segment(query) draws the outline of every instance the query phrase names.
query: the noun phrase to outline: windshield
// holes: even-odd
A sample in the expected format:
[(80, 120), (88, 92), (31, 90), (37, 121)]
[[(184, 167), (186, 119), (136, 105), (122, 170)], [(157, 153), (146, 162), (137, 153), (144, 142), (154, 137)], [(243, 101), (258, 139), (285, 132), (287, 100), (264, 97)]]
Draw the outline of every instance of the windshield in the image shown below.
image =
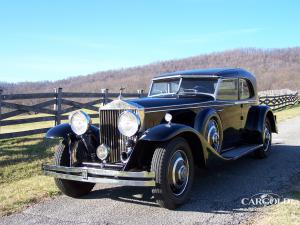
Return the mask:
[(207, 78), (202, 78), (198, 79), (192, 78), (183, 78), (183, 79), (180, 86), (179, 93), (177, 94), (190, 94), (188, 93), (195, 94), (208, 94), (213, 95), (215, 92), (218, 80), (217, 79)]
[(215, 92), (218, 81), (218, 79), (214, 78), (183, 78), (179, 79), (157, 80), (153, 81), (149, 96), (170, 95), (170, 94), (189, 95), (194, 95), (201, 94), (213, 96)]
[(178, 91), (180, 80), (181, 79), (170, 79), (166, 80), (161, 80), (153, 81), (152, 86), (150, 92), (150, 96), (164, 95), (171, 94), (176, 94)]

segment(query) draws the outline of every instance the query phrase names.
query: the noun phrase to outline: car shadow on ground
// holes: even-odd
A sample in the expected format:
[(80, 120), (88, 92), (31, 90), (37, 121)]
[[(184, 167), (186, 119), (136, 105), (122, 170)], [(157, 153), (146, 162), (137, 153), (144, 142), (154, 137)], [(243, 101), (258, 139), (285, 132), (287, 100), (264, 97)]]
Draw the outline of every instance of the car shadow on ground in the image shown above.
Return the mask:
[[(229, 213), (243, 213), (253, 211), (249, 206), (241, 203), (242, 198), (248, 198), (258, 193), (267, 191), (279, 194), (284, 193), (293, 174), (296, 174), (296, 168), (300, 168), (300, 164), (299, 160), (300, 154), (300, 146), (274, 145), (272, 149), (272, 153), (267, 159), (255, 159), (250, 156), (247, 156), (236, 161), (215, 166), (208, 169), (197, 169), (195, 175), (193, 190), (188, 202), (177, 209), (180, 211), (187, 211), (228, 214)], [(159, 207), (156, 203), (150, 188), (140, 187), (117, 187), (101, 189), (101, 185), (99, 188), (93, 191), (88, 195), (81, 198), (84, 199), (97, 199), (108, 198), (125, 203), (135, 204), (153, 207)]]

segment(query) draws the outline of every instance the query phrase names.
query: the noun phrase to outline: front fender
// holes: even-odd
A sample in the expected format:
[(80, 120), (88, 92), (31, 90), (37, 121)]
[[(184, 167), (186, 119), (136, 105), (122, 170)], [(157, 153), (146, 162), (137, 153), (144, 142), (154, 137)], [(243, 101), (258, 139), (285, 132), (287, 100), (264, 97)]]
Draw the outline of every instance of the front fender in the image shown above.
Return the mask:
[[(52, 139), (59, 138), (63, 139), (67, 139), (69, 137), (67, 136), (71, 134), (75, 136), (77, 135), (72, 131), (70, 124), (66, 123), (62, 124), (61, 124), (54, 127), (49, 130), (48, 131), (45, 136), (45, 138)], [(99, 130), (96, 126), (92, 125), (91, 125), (89, 129), (98, 139), (99, 137)]]
[(161, 124), (151, 128), (145, 131), (143, 135), (139, 138), (139, 141), (147, 141), (160, 142), (164, 142), (169, 140), (182, 133), (187, 132), (191, 132), (198, 136), (202, 135), (194, 129), (192, 127), (181, 124), (172, 123), (170, 124)]
[(134, 162), (141, 160), (145, 163), (141, 164), (147, 164), (146, 162), (152, 159), (152, 156), (157, 144), (169, 141), (177, 136), (180, 136), (186, 139), (192, 150), (195, 162), (199, 166), (208, 166), (211, 162), (221, 160), (221, 161), (226, 160), (212, 148), (203, 136), (203, 135), (193, 128), (189, 126), (182, 124), (170, 123), (172, 124), (161, 124), (151, 128), (146, 131), (139, 139), (136, 148), (130, 161), (127, 168), (133, 167)]
[(207, 123), (209, 119), (213, 116), (215, 116), (218, 120), (219, 123), (220, 121), (219, 117), (215, 109), (211, 108), (208, 108), (201, 111), (196, 115), (195, 122), (194, 126), (196, 130), (203, 134), (205, 130), (206, 126)]

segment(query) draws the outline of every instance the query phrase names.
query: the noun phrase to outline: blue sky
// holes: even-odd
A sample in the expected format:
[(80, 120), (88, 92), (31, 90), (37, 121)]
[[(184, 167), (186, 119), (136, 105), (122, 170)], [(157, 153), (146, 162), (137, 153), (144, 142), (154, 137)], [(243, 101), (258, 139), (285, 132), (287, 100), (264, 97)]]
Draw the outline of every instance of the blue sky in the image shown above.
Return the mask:
[(243, 47), (276, 48), (300, 46), (300, 1), (294, 0), (287, 1), (275, 0), (271, 1), (245, 0), (160, 0), (141, 0), (137, 1), (129, 0), (92, 1), (72, 0), (42, 0), (11, 1), (0, 0), (0, 81), (15, 82), (23, 81), (56, 80), (78, 75), (83, 75), (99, 71), (141, 65), (162, 60), (175, 59), (207, 53)]

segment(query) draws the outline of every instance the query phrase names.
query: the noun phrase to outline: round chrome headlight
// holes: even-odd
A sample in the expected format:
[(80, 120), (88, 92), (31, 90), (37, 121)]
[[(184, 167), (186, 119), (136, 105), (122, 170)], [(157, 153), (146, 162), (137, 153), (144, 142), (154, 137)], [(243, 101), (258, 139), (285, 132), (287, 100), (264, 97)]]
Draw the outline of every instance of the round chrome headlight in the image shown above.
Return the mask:
[(119, 116), (118, 123), (118, 128), (121, 134), (126, 135), (124, 136), (130, 137), (134, 135), (138, 132), (141, 123), (139, 118), (136, 114), (131, 111), (125, 111)]
[(78, 135), (83, 135), (88, 130), (91, 123), (91, 119), (88, 114), (85, 113), (81, 111), (77, 111), (73, 113), (69, 116), (69, 123), (73, 132)]

